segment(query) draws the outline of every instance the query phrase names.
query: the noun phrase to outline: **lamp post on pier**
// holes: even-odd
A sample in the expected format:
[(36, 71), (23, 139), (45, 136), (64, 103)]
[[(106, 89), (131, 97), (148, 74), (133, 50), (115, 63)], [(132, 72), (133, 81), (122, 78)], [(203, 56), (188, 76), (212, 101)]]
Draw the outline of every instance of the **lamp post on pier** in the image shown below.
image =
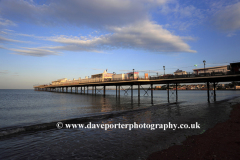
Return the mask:
[(206, 61), (204, 60), (203, 59), (204, 67), (204, 76), (206, 76), (205, 69), (205, 65)]
[(134, 79), (134, 68), (133, 70), (133, 81)]
[(165, 66), (163, 66), (164, 72), (164, 76), (165, 74)]

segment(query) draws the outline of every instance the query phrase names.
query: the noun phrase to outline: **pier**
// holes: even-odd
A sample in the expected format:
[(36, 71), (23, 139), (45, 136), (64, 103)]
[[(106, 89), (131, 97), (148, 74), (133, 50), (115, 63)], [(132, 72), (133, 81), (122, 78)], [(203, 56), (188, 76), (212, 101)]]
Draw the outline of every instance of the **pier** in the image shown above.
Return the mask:
[[(232, 75), (210, 76), (181, 75), (175, 76), (164, 76), (145, 78), (139, 78), (123, 80), (119, 79), (111, 80), (106, 80), (98, 78), (91, 79), (73, 80), (75, 81), (66, 82), (58, 84), (40, 85), (33, 86), (36, 91), (48, 91), (55, 92), (75, 93), (90, 94), (95, 95), (102, 92), (104, 97), (106, 94), (106, 86), (116, 86), (116, 97), (120, 97), (120, 93), (121, 87), (126, 93), (130, 90), (131, 92), (131, 101), (133, 101), (133, 86), (137, 86), (138, 94), (138, 103), (140, 103), (140, 91), (142, 88), (145, 92), (145, 95), (149, 90), (151, 93), (151, 104), (153, 104), (153, 89), (154, 91), (153, 85), (160, 84), (167, 84), (167, 97), (169, 103), (169, 92), (171, 91), (175, 96), (176, 103), (178, 100), (178, 90), (177, 88), (178, 84), (191, 83), (207, 83), (207, 101), (210, 102), (210, 98), (213, 98), (214, 101), (216, 101), (216, 85), (220, 82), (225, 82), (240, 81), (240, 74), (236, 74)], [(176, 85), (176, 90), (170, 90), (169, 87), (171, 85)], [(149, 85), (149, 89), (144, 89), (141, 85)], [(129, 86), (129, 89), (125, 89), (122, 88), (122, 86)], [(89, 91), (89, 87), (91, 87), (92, 93), (88, 93)], [(210, 94), (210, 85), (213, 89)], [(73, 87), (76, 90), (73, 92)], [(96, 87), (103, 87), (100, 89)], [(70, 92), (69, 91), (70, 88)]]

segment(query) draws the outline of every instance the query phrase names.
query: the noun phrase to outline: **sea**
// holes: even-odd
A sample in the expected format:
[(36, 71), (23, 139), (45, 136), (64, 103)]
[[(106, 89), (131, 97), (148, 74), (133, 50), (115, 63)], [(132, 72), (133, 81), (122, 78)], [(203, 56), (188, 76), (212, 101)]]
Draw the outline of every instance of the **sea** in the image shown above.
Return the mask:
[[(138, 90), (133, 90), (133, 97), (131, 100), (131, 90), (121, 90), (120, 95), (116, 95), (116, 90), (106, 90), (105, 97), (100, 89), (96, 95), (92, 94), (92, 90), (88, 90), (88, 94), (74, 93), (65, 93), (28, 90), (22, 89), (16, 90), (12, 89), (10, 90), (0, 89), (0, 159), (27, 159), (31, 160), (42, 159), (79, 159), (83, 160), (102, 159), (118, 159), (143, 160), (147, 158), (151, 153), (165, 149), (175, 144), (180, 145), (189, 136), (202, 134), (208, 129), (213, 127), (218, 123), (228, 120), (233, 105), (240, 102), (240, 90), (216, 90), (216, 102), (213, 101), (212, 90), (210, 93), (212, 102), (208, 103), (206, 90), (178, 90), (178, 101), (176, 101), (176, 95), (175, 91), (170, 91), (170, 103), (167, 102), (167, 90), (153, 90), (153, 104), (151, 104), (151, 91), (140, 90), (140, 103), (138, 102)], [(103, 125), (102, 124), (112, 126), (116, 124), (137, 124), (140, 126), (130, 129), (125, 127), (111, 128), (105, 129), (97, 126)], [(82, 124), (86, 127), (90, 124), (95, 124), (94, 128), (67, 128), (65, 124)], [(172, 129), (170, 124), (185, 125), (197, 124), (192, 128), (180, 128)], [(149, 128), (153, 124), (168, 125), (169, 128)]]

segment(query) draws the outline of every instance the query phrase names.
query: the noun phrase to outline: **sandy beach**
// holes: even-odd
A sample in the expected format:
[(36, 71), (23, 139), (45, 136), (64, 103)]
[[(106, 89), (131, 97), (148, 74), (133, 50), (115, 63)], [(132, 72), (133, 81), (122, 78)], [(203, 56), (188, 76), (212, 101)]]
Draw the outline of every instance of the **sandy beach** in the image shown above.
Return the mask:
[(196, 135), (188, 137), (183, 143), (182, 145), (175, 145), (168, 148), (151, 154), (148, 158), (148, 160), (157, 160), (162, 159), (166, 160), (171, 159), (187, 159), (204, 160), (202, 159), (220, 160), (224, 159), (229, 160), (240, 160), (240, 104), (232, 105), (233, 109), (231, 112), (230, 117), (227, 121), (222, 123), (218, 123), (215, 127), (208, 130), (200, 135)]

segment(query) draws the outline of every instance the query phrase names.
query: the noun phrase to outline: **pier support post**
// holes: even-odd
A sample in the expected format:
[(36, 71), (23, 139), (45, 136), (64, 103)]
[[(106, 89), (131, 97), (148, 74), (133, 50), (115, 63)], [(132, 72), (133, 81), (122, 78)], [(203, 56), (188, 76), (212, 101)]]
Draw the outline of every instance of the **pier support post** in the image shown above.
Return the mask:
[(178, 100), (178, 92), (177, 88), (178, 86), (176, 82), (176, 103)]
[(116, 98), (117, 96), (117, 84), (116, 86)]
[(66, 93), (68, 93), (68, 87), (66, 87)]
[(72, 92), (72, 86), (71, 88), (71, 94)]
[(88, 85), (87, 87), (87, 95), (88, 93)]
[(207, 93), (208, 99), (208, 103), (210, 103), (210, 98), (209, 95), (210, 97), (209, 92), (209, 82), (207, 82)]
[(120, 89), (121, 91), (120, 86), (118, 86), (119, 89), (118, 90), (119, 94), (118, 95), (120, 98)]
[(214, 103), (216, 100), (216, 83), (215, 82), (213, 83), (214, 89)]
[(138, 102), (140, 105), (140, 84), (138, 84)]
[(167, 90), (168, 100), (168, 104), (169, 102), (169, 84), (167, 84)]
[(153, 84), (151, 84), (151, 104), (153, 104)]
[(96, 94), (96, 85), (95, 87), (95, 96)]
[(64, 87), (62, 87), (62, 92), (64, 92)]
[(103, 89), (103, 96), (105, 96), (106, 86), (104, 86)]
[(78, 87), (76, 87), (76, 93), (78, 93)]
[(92, 86), (92, 96), (94, 93), (94, 86)]
[(133, 103), (133, 85), (131, 85), (131, 103)]

